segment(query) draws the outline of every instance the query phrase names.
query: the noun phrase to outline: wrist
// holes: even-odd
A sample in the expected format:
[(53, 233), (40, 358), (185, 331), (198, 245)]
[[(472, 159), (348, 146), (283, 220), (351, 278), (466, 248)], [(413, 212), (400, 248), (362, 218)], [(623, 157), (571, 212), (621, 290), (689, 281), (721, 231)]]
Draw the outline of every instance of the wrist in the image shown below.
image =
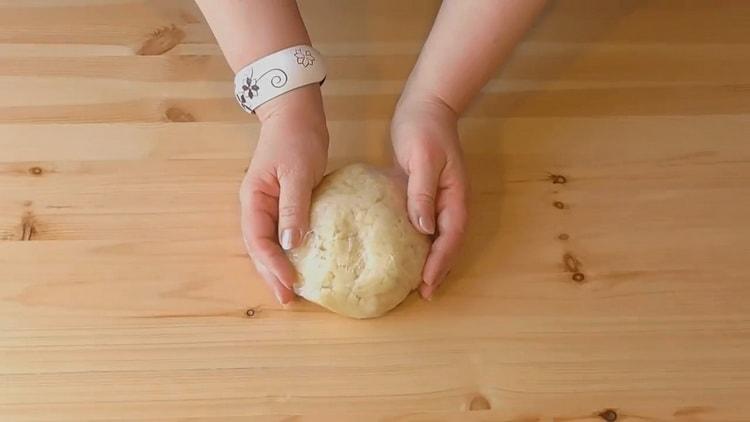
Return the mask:
[[(286, 96), (284, 100), (276, 103), (287, 103), (289, 98), (298, 99), (307, 96), (302, 94), (292, 95), (284, 95), (293, 91), (307, 87), (301, 91), (305, 93), (313, 92), (309, 85), (318, 85), (318, 103), (319, 101), (319, 86), (325, 80), (326, 72), (326, 65), (323, 56), (316, 50), (308, 45), (297, 45), (277, 51), (261, 58), (247, 65), (236, 73), (234, 79), (234, 89), (235, 97), (240, 105), (245, 111), (254, 112), (262, 105), (277, 97)], [(311, 102), (316, 100), (311, 96)]]
[(440, 81), (436, 80), (431, 75), (419, 70), (424, 66), (418, 61), (408, 79), (397, 105), (405, 104), (409, 105), (414, 104), (420, 104), (448, 109), (458, 120), (463, 111), (450, 92), (441, 89)]
[(435, 94), (427, 92), (417, 92), (405, 90), (397, 104), (394, 119), (402, 115), (417, 112), (438, 116), (445, 121), (458, 122), (459, 115), (448, 103), (439, 96)]
[(302, 137), (315, 144), (327, 150), (329, 139), (320, 86), (316, 84), (306, 86), (290, 91), (263, 104), (256, 109), (256, 113), (262, 125), (262, 129), (273, 130), (281, 129), (287, 132), (294, 133), (297, 138)]
[(295, 89), (268, 101), (260, 106), (256, 110), (256, 114), (262, 124), (274, 119), (298, 119), (302, 118), (309, 121), (316, 121), (321, 124), (325, 125), (325, 116), (320, 85), (316, 84), (311, 84)]

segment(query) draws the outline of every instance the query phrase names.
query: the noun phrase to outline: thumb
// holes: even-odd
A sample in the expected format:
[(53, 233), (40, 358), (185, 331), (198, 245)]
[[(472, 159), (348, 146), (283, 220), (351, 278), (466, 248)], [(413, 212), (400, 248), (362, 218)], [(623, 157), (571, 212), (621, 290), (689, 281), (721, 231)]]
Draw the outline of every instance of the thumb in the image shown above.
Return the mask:
[(279, 210), (278, 226), (279, 232), (279, 242), (284, 250), (290, 250), (298, 246), (308, 229), (309, 223), (309, 213), (312, 189), (310, 178), (304, 178), (297, 174), (290, 174), (280, 179)]
[(439, 178), (439, 169), (426, 158), (421, 158), (410, 162), (407, 190), (407, 206), (409, 217), (412, 223), (417, 230), (425, 234), (435, 234), (435, 200)]

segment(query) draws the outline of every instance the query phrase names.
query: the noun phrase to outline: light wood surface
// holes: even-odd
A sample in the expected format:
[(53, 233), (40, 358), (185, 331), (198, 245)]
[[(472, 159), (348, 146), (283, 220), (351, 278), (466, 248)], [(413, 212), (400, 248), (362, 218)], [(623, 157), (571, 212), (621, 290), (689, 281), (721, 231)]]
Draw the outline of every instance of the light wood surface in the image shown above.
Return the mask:
[[(276, 305), (252, 269), (239, 237), (237, 191), (259, 128), (256, 122), (237, 108), (231, 96), (231, 74), (197, 8), (190, 1), (80, 0), (1, 0), (0, 5), (0, 421), (187, 420), (339, 420), (628, 421), (749, 421), (750, 409), (750, 1), (560, 1), (553, 4), (462, 123), (462, 135), (473, 184), (472, 225), (461, 262), (432, 304), (412, 297), (387, 317), (368, 321), (347, 320), (302, 301), (285, 310)], [(352, 161), (389, 162), (388, 117), (438, 6), (436, 1), (303, 0), (301, 6), (314, 40), (330, 60), (331, 73), (324, 88), (332, 137), (331, 168)]]

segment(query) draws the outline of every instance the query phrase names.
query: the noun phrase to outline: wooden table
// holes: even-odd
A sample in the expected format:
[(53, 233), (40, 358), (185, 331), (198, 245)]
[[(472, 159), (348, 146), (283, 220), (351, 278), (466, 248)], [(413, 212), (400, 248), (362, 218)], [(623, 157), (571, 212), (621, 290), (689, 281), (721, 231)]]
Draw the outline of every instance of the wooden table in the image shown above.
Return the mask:
[[(260, 127), (237, 108), (231, 95), (230, 72), (197, 8), (189, 1), (81, 0), (0, 2), (0, 420), (282, 420), (296, 414), (307, 420), (334, 420), (637, 421), (748, 421), (750, 412), (750, 1), (562, 1), (554, 3), (462, 123), (462, 135), (473, 184), (472, 225), (462, 261), (432, 304), (412, 297), (387, 317), (366, 321), (349, 320), (301, 302), (282, 310), (260, 282), (244, 252), (238, 230), (237, 190)], [(354, 161), (388, 162), (387, 120), (436, 10), (437, 1), (304, 1), (301, 6), (316, 44), (331, 59), (325, 92), (332, 139), (331, 167)]]

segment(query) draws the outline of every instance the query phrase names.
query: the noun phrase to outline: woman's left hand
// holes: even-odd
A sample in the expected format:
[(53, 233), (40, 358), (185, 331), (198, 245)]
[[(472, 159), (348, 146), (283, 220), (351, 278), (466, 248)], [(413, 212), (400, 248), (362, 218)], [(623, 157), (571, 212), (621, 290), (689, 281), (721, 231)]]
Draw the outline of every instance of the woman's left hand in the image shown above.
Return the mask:
[(423, 298), (430, 299), (449, 271), (458, 253), (465, 235), (468, 216), (467, 208), (468, 184), (457, 128), (458, 115), (440, 99), (416, 99), (402, 98), (397, 107), (391, 126), (391, 136), (397, 161), (408, 177), (407, 196), (407, 207), (410, 221), (419, 232), (435, 236), (423, 270), (423, 282), (418, 288)]

